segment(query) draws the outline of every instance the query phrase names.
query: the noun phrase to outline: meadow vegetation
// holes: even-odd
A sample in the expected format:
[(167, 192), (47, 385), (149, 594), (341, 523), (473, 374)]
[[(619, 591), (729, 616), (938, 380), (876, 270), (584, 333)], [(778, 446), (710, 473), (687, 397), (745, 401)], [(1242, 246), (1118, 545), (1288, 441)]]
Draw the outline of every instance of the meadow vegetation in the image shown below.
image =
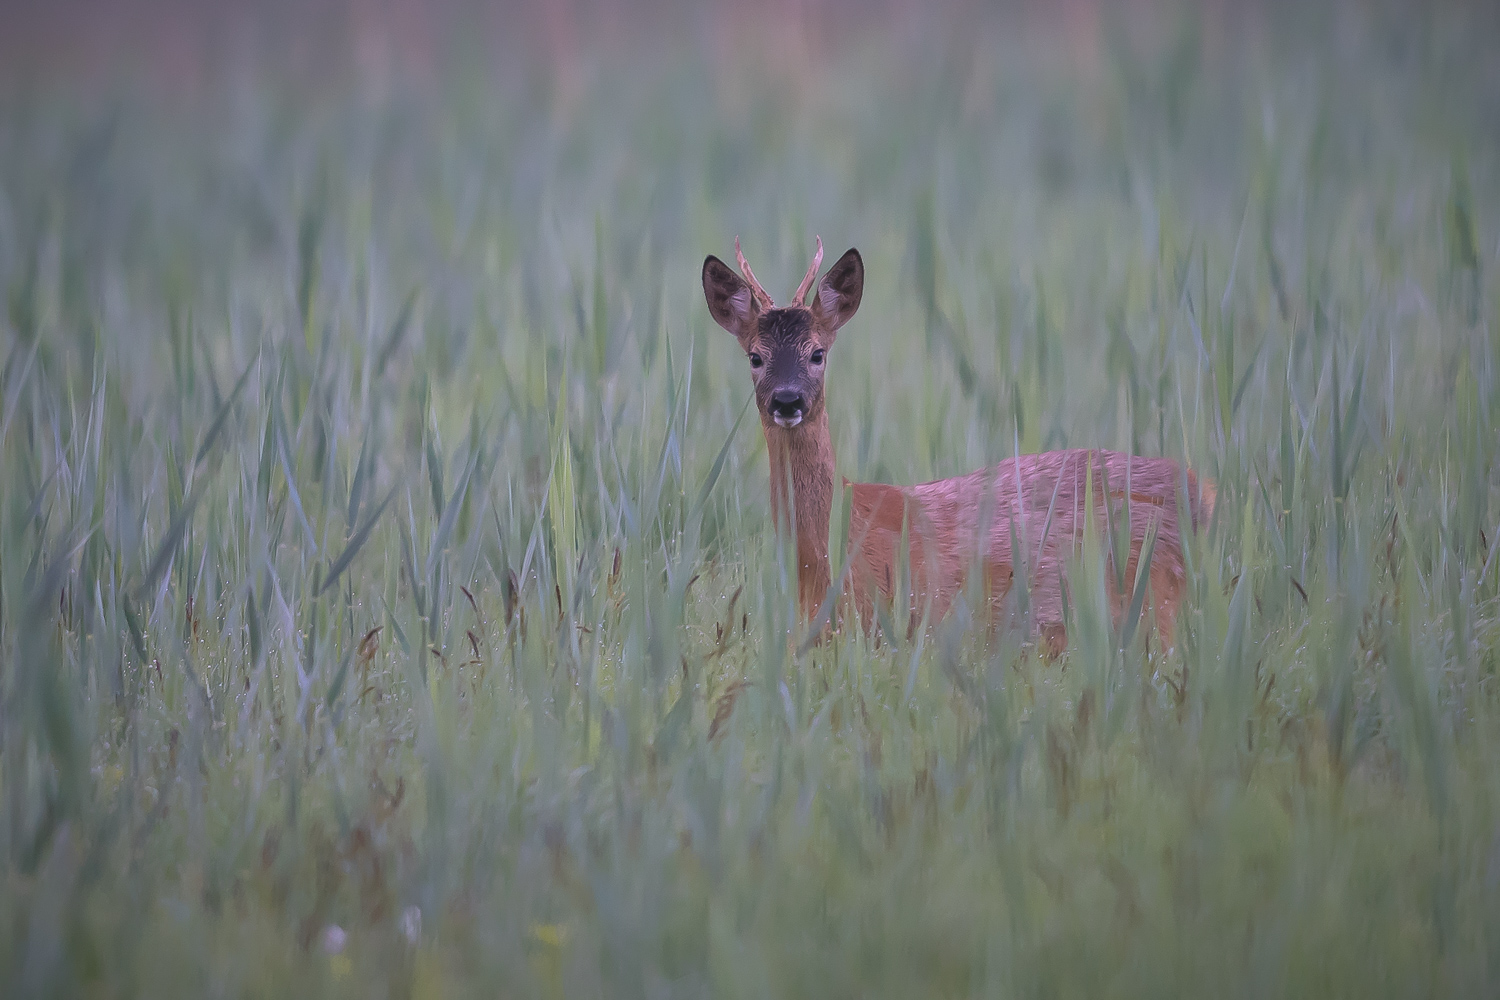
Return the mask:
[[(848, 13), (756, 25), (749, 13), (668, 10), (651, 30), (590, 41), (563, 62), (522, 43), (493, 58), (460, 31), (426, 73), (364, 64), (302, 80), (263, 55), (171, 93), (138, 67), (107, 87), (38, 78), (0, 93), (0, 978), (7, 996), (827, 997), (1492, 996), (1500, 985), (1500, 197), (1500, 29), (1482, 5), (1147, 9), (1064, 30), (1045, 17), (891, 11), (843, 30)], [(1049, 447), (1102, 446), (1181, 458), (1219, 484), (1216, 516), (1189, 544), (1189, 593), (1174, 649), (1105, 610), (1109, 531), (1085, 547), (1072, 574), (1069, 650), (1050, 663), (1013, 630), (989, 642), (964, 609), (927, 629), (875, 638), (848, 627), (817, 645), (795, 623), (796, 571), (771, 530), (766, 465), (743, 354), (707, 316), (698, 267), (740, 237), (763, 283), (780, 298), (807, 267), (814, 236), (865, 255), (865, 301), (829, 356), (829, 398), (840, 471), (854, 481), (922, 482)]]

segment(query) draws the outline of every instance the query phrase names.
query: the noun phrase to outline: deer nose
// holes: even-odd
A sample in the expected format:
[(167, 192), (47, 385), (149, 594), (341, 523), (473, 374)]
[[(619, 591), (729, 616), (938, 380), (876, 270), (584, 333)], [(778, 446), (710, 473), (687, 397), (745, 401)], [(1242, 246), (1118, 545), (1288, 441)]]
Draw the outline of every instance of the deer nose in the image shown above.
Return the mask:
[(806, 409), (804, 398), (799, 391), (788, 389), (778, 389), (773, 392), (771, 398), (771, 407), (774, 415), (789, 416), (795, 415)]
[(803, 395), (798, 391), (790, 389), (776, 389), (771, 396), (771, 415), (776, 423), (783, 428), (795, 427), (801, 422), (807, 408)]

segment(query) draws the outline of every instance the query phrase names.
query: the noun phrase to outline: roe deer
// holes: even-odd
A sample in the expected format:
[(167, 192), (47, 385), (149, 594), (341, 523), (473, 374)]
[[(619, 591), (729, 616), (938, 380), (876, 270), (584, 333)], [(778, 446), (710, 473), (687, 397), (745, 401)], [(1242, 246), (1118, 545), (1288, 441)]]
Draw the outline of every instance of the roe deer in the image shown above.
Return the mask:
[[(1149, 532), (1156, 532), (1147, 579), (1150, 610), (1165, 643), (1170, 644), (1176, 610), (1185, 587), (1178, 491), (1186, 496), (1193, 529), (1210, 517), (1216, 489), (1170, 459), (1139, 457), (1112, 451), (1077, 449), (1020, 456), (968, 475), (908, 487), (853, 483), (846, 550), (852, 554), (844, 587), (866, 629), (872, 628), (876, 601), (891, 602), (896, 590), (903, 525), (908, 542), (912, 623), (927, 608), (935, 621), (946, 612), (976, 565), (982, 571), (991, 619), (998, 613), (1018, 567), (1027, 567), (1032, 621), (1047, 652), (1056, 655), (1065, 645), (1063, 588), (1066, 562), (1084, 537), (1087, 483), (1093, 482), (1096, 524), (1116, 523), (1108, 512), (1129, 503), (1129, 554), (1124, 573), (1105, 573), (1113, 612), (1118, 621), (1130, 599), (1140, 553)], [(735, 240), (738, 275), (713, 255), (704, 261), (701, 282), (713, 320), (736, 336), (748, 359), (769, 458), (773, 517), (780, 532), (794, 525), (801, 615), (809, 621), (818, 615), (831, 585), (828, 540), (836, 464), (823, 395), (827, 358), (838, 330), (853, 317), (861, 302), (865, 271), (858, 251), (850, 248), (813, 287), (822, 259), (822, 243), (790, 303), (778, 308), (755, 278)], [(1012, 552), (1013, 538), (1026, 547), (1018, 560)]]

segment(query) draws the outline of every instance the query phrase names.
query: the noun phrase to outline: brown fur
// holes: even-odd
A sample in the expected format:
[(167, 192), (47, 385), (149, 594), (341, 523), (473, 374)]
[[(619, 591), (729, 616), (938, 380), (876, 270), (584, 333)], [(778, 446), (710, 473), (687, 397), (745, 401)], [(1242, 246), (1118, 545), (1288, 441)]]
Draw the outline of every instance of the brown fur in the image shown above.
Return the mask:
[[(1146, 605), (1168, 644), (1185, 584), (1178, 491), (1186, 491), (1191, 529), (1211, 516), (1215, 489), (1169, 459), (1139, 457), (1112, 451), (1073, 449), (1018, 457), (968, 475), (909, 487), (851, 483), (849, 550), (853, 555), (844, 589), (865, 627), (873, 626), (877, 601), (887, 605), (897, 596), (903, 524), (907, 533), (912, 622), (927, 612), (934, 621), (944, 615), (975, 569), (980, 570), (992, 618), (1010, 592), (1018, 565), (1028, 569), (1032, 624), (1049, 650), (1059, 651), (1065, 643), (1063, 616), (1066, 564), (1082, 543), (1087, 524), (1087, 485), (1092, 476), (1094, 522), (1103, 533), (1108, 523), (1121, 524), (1128, 491), (1130, 538), (1123, 593), (1107, 572), (1109, 597), (1117, 619), (1126, 611), (1143, 543), (1152, 524), (1156, 532)], [(835, 462), (823, 393), (823, 365), (812, 360), (832, 347), (838, 328), (854, 314), (862, 295), (863, 266), (852, 249), (826, 274), (809, 306), (765, 307), (770, 296), (749, 286), (713, 256), (704, 261), (705, 297), (716, 321), (735, 334), (752, 362), (757, 402), (770, 459), (773, 517), (780, 532), (794, 527), (799, 568), (799, 607), (809, 621), (818, 613), (831, 584), (827, 534), (833, 505)], [(773, 417), (772, 394), (797, 392), (802, 422), (788, 428)], [(1025, 548), (1014, 553), (1013, 538)]]
[[(1055, 651), (1063, 641), (1063, 586), (1067, 560), (1080, 548), (1086, 528), (1087, 493), (1092, 465), (1094, 523), (1103, 535), (1109, 511), (1120, 526), (1129, 482), (1130, 540), (1123, 593), (1115, 586), (1115, 573), (1106, 573), (1110, 600), (1117, 618), (1126, 610), (1142, 546), (1153, 522), (1157, 533), (1149, 575), (1148, 604), (1165, 641), (1170, 643), (1177, 609), (1184, 590), (1181, 526), (1177, 506), (1178, 486), (1185, 488), (1194, 527), (1211, 513), (1212, 491), (1200, 488), (1192, 471), (1182, 482), (1178, 464), (1170, 459), (1136, 457), (1118, 452), (1077, 449), (1020, 456), (969, 475), (908, 487), (853, 483), (849, 538), (853, 557), (847, 582), (861, 620), (871, 621), (876, 598), (887, 603), (894, 599), (901, 533), (906, 518), (913, 615), (929, 610), (934, 620), (944, 615), (978, 563), (992, 611), (997, 611), (1012, 587), (1018, 563), (1028, 568), (1032, 624)], [(1013, 552), (1013, 539), (1024, 547), (1023, 553)]]

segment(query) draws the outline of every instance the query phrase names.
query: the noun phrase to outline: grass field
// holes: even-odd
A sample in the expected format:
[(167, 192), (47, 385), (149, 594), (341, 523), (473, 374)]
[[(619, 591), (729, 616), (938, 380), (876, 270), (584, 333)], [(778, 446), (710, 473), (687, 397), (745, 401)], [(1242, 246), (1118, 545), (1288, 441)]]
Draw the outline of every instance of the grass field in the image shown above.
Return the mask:
[[(0, 101), (0, 959), (5, 996), (1487, 997), (1500, 991), (1500, 100), (1500, 22), (1481, 5), (1148, 9), (1084, 18), (808, 8), (799, 21), (674, 7), (613, 37), (611, 22), (496, 48), (457, 27), (426, 60), (368, 60), (319, 74), (284, 72), (271, 48), (178, 85), (138, 64), (101, 79), (16, 78)], [(771, 533), (766, 462), (743, 356), (704, 308), (698, 267), (740, 237), (761, 281), (780, 299), (805, 270), (815, 235), (866, 260), (865, 303), (830, 355), (829, 397), (840, 471), (854, 480), (913, 483), (1050, 447), (1103, 446), (1182, 458), (1220, 486), (1215, 520), (1190, 544), (1190, 595), (1175, 649), (1109, 622), (1102, 543), (1087, 545), (1073, 573), (1069, 651), (1047, 663), (1012, 634), (987, 645), (963, 615), (879, 645), (851, 630), (815, 646), (794, 626), (795, 570)]]

